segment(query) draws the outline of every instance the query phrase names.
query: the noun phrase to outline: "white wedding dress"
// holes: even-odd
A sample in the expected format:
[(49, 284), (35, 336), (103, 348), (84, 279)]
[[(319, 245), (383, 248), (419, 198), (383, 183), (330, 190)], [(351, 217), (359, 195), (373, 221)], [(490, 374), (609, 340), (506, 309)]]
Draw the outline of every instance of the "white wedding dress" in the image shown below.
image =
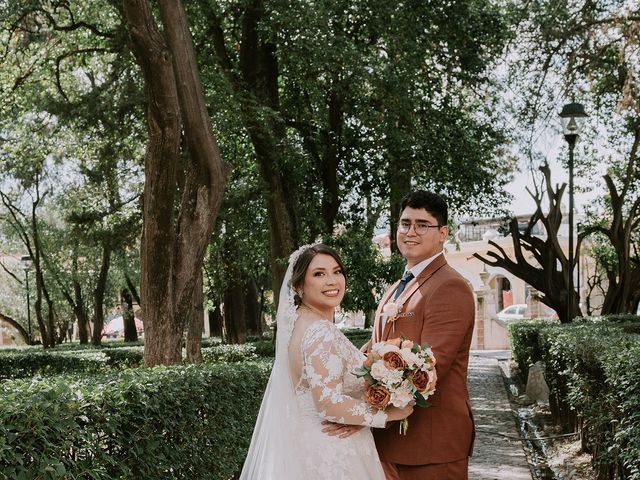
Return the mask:
[[(275, 363), (264, 396), (249, 450), (240, 479), (247, 480), (384, 480), (384, 475), (369, 426), (383, 428), (388, 417), (383, 411), (376, 411), (363, 399), (364, 382), (352, 373), (366, 358), (333, 324), (326, 320), (319, 320), (312, 323), (291, 342), (293, 329), (297, 316), (293, 302), (293, 293), (288, 285), (292, 267), (299, 253), (308, 247), (303, 247), (291, 256), (288, 270), (282, 287), (277, 318), (278, 326)], [(365, 427), (345, 439), (322, 433), (324, 419), (335, 422)], [(295, 386), (290, 372), (289, 351), (301, 353), (302, 362), (301, 375)]]

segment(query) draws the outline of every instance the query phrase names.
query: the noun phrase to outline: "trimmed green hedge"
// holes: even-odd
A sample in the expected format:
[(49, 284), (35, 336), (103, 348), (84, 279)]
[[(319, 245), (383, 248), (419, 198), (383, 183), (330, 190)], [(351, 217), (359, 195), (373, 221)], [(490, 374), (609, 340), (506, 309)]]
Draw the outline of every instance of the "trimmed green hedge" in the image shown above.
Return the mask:
[(253, 361), (258, 359), (255, 345), (248, 343), (243, 344), (227, 344), (210, 347), (201, 348), (203, 359), (204, 362), (213, 363), (233, 363), (247, 361)]
[(109, 370), (107, 355), (101, 351), (93, 350), (65, 352), (49, 351), (28, 349), (23, 351), (19, 350), (4, 352), (0, 355), (0, 380), (23, 378), (38, 375), (57, 375), (71, 372), (93, 374)]
[[(112, 341), (104, 343), (102, 348), (96, 348), (89, 345), (71, 344), (64, 344), (53, 349), (45, 350), (40, 347), (13, 348), (0, 350), (0, 381), (30, 377), (38, 375), (46, 376), (83, 373), (88, 374), (105, 373), (113, 369), (135, 368), (144, 365), (144, 346), (139, 343), (128, 343)], [(275, 345), (272, 340), (255, 337), (256, 341), (240, 345), (222, 344), (219, 338), (202, 339), (202, 352), (204, 363), (233, 363), (257, 360), (261, 358), (271, 358), (275, 356)], [(359, 348), (371, 338), (371, 329), (347, 329), (343, 331), (354, 345)]]
[(0, 389), (0, 478), (23, 480), (32, 479), (201, 479), (226, 480), (239, 471), (244, 460), (271, 365), (267, 362), (226, 365), (144, 368), (91, 377), (53, 377), (35, 382), (23, 380), (3, 382)]
[(346, 329), (342, 330), (346, 337), (358, 348), (362, 347), (365, 343), (371, 339), (372, 333), (372, 329), (360, 329), (354, 328), (352, 329)]
[(72, 350), (36, 350), (32, 348), (22, 350), (0, 351), (0, 380), (24, 378), (38, 375), (47, 376), (78, 373), (93, 374), (109, 371), (111, 369), (121, 369), (141, 366), (143, 362), (143, 347), (137, 346), (124, 348)]
[(638, 316), (625, 317), (580, 319), (568, 325), (537, 321), (512, 323), (509, 327), (512, 341), (513, 356), (522, 372), (527, 372), (529, 364), (542, 359), (545, 366), (545, 377), (551, 390), (550, 406), (555, 422), (567, 432), (580, 429), (583, 449), (592, 454), (599, 479), (621, 479), (640, 480), (640, 389), (640, 337), (637, 333)]

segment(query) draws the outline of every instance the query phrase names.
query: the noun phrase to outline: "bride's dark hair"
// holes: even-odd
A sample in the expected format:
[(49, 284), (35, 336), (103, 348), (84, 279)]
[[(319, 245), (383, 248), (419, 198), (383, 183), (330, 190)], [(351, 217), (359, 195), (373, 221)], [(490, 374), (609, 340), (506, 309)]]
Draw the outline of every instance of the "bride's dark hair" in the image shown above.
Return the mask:
[(293, 267), (291, 276), (290, 285), (294, 290), (296, 292), (294, 298), (295, 305), (298, 306), (302, 303), (302, 298), (297, 294), (298, 290), (303, 284), (306, 273), (309, 266), (314, 257), (319, 254), (325, 254), (331, 256), (337, 263), (341, 269), (344, 276), (345, 272), (343, 263), (337, 252), (329, 246), (322, 244), (316, 244), (306, 249), (300, 254)]

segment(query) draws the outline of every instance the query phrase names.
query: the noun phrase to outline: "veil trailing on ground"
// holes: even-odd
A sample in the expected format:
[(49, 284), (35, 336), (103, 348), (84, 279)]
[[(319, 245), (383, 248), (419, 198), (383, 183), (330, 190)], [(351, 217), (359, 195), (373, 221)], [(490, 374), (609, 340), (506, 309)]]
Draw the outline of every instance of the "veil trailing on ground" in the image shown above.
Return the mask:
[(289, 263), (281, 288), (276, 319), (277, 323), (276, 352), (275, 361), (262, 402), (250, 446), (241, 475), (239, 480), (274, 480), (299, 479), (303, 478), (303, 469), (304, 455), (294, 455), (293, 452), (300, 452), (301, 444), (304, 440), (299, 410), (290, 373), (288, 349), (297, 315), (294, 299), (295, 293), (290, 284), (293, 267), (302, 252), (312, 245), (302, 246), (290, 256)]

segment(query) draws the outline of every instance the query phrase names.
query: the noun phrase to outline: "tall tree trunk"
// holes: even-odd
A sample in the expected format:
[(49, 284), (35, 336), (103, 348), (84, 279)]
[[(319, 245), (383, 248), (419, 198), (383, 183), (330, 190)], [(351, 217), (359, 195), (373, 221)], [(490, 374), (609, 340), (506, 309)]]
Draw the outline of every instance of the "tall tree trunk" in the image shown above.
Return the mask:
[(190, 363), (201, 363), (203, 359), (201, 351), (201, 343), (204, 324), (204, 314), (203, 277), (202, 272), (199, 273), (194, 298), (194, 305), (191, 317), (188, 324), (186, 348), (187, 360)]
[[(30, 253), (35, 271), (36, 283), (36, 298), (34, 306), (39, 327), (42, 341), (44, 348), (50, 348), (55, 346), (56, 340), (54, 315), (52, 302), (50, 298), (45, 284), (41, 259), (41, 246), (36, 212), (40, 201), (39, 189), (36, 185), (36, 200), (32, 203), (31, 220), (31, 235), (32, 233), (34, 251)], [(47, 315), (45, 320), (43, 308), (43, 298), (47, 305)]]
[(209, 317), (210, 335), (213, 337), (223, 337), (223, 316), (222, 316), (220, 303), (217, 303), (214, 307), (214, 309), (209, 312)]
[(272, 185), (272, 188), (276, 191), (268, 193), (267, 204), (267, 210), (269, 230), (270, 267), (272, 275), (272, 289), (274, 293), (274, 302), (278, 305), (280, 289), (286, 273), (287, 265), (286, 260), (295, 249), (299, 243), (298, 237), (295, 232), (295, 227), (288, 210), (285, 194), (279, 181), (273, 181), (278, 185)]
[(102, 257), (102, 263), (94, 291), (94, 307), (93, 322), (94, 326), (92, 338), (92, 343), (95, 347), (101, 345), (103, 327), (104, 325), (104, 300), (111, 260), (111, 246), (108, 240), (104, 240), (102, 247), (103, 252)]
[(88, 344), (89, 334), (89, 320), (86, 308), (81, 285), (78, 279), (78, 261), (77, 252), (74, 250), (72, 258), (72, 280), (73, 294), (69, 290), (66, 284), (62, 281), (57, 273), (57, 269), (49, 262), (47, 257), (43, 257), (46, 265), (53, 274), (60, 291), (73, 311), (78, 325), (78, 332), (80, 343), (84, 345)]
[(411, 174), (407, 167), (408, 160), (391, 155), (388, 172), (389, 186), (389, 193), (390, 243), (391, 252), (398, 252), (396, 237), (397, 230), (400, 214), (401, 203), (402, 199), (411, 189)]
[(640, 281), (640, 264), (638, 258), (638, 252), (633, 253), (633, 237), (640, 224), (640, 197), (634, 196), (629, 197), (637, 177), (637, 153), (640, 146), (640, 124), (634, 129), (634, 138), (621, 184), (619, 187), (609, 173), (603, 176), (606, 185), (609, 192), (609, 197), (611, 216), (610, 225), (606, 227), (598, 225), (587, 228), (583, 235), (598, 231), (607, 237), (617, 256), (615, 264), (611, 266), (604, 266), (608, 282), (608, 286), (602, 308), (601, 314), (634, 313), (634, 300)]
[(53, 348), (56, 344), (61, 342), (62, 335), (58, 335), (58, 329), (56, 323), (56, 318), (54, 302), (53, 301), (44, 282), (43, 281), (42, 288), (43, 295), (47, 305), (47, 323), (49, 335), (49, 346)]
[(89, 338), (89, 321), (80, 283), (75, 277), (73, 280), (74, 295), (73, 308), (74, 314), (78, 323), (78, 332), (80, 344), (84, 345), (88, 344)]
[(133, 296), (127, 287), (123, 287), (121, 290), (121, 303), (123, 307), (124, 342), (137, 342), (138, 338), (133, 303)]
[[(182, 333), (187, 320), (192, 316), (197, 277), (220, 206), (228, 172), (222, 160), (212, 132), (185, 12), (181, 1), (161, 0), (159, 4), (166, 39), (160, 34), (147, 0), (130, 0), (124, 3), (124, 11), (137, 60), (144, 74), (149, 99), (148, 106), (149, 141), (145, 161), (145, 184), (143, 198), (144, 219), (141, 246), (141, 291), (143, 315), (145, 323), (145, 366), (180, 363)], [(180, 128), (184, 128), (188, 158), (183, 192), (177, 220), (170, 212), (175, 212)]]
[(247, 330), (250, 334), (259, 335), (262, 333), (261, 322), (261, 316), (260, 293), (254, 279), (247, 276), (244, 282), (244, 292), (245, 300), (244, 300), (246, 316), (246, 324)]
[(226, 342), (236, 344), (246, 342), (246, 325), (245, 321), (246, 315), (244, 300), (242, 280), (240, 273), (236, 271), (229, 280), (224, 295), (224, 324), (227, 335)]
[(340, 140), (342, 136), (342, 132), (343, 114), (342, 110), (343, 102), (341, 95), (333, 88), (329, 93), (327, 102), (328, 104), (328, 120), (329, 128), (326, 134), (325, 142), (326, 146), (326, 154), (324, 160), (320, 166), (323, 186), (322, 208), (322, 212), (324, 223), (325, 233), (332, 236), (334, 229), (334, 222), (339, 210), (340, 202), (338, 190), (338, 179), (337, 175), (338, 171), (340, 156)]
[(265, 108), (275, 112), (280, 110), (278, 76), (279, 72), (275, 45), (260, 38), (260, 23), (265, 12), (263, 0), (251, 0), (246, 4), (242, 22), (242, 37), (239, 64), (243, 82), (241, 87), (236, 81), (237, 88), (248, 88), (252, 100), (243, 102), (243, 113), (251, 141), (254, 147), (261, 174), (266, 187), (266, 199), (269, 230), (270, 264), (272, 275), (272, 287), (276, 304), (279, 298), (279, 291), (286, 272), (286, 260), (299, 244), (299, 227), (296, 215), (295, 202), (296, 180), (282, 160), (282, 145), (286, 143), (286, 131), (283, 124), (274, 118), (263, 119)]
[(132, 300), (139, 306), (141, 306), (141, 300), (136, 288), (136, 287), (132, 280), (130, 276), (126, 271), (124, 275), (125, 277), (125, 281), (129, 292), (132, 297)]

